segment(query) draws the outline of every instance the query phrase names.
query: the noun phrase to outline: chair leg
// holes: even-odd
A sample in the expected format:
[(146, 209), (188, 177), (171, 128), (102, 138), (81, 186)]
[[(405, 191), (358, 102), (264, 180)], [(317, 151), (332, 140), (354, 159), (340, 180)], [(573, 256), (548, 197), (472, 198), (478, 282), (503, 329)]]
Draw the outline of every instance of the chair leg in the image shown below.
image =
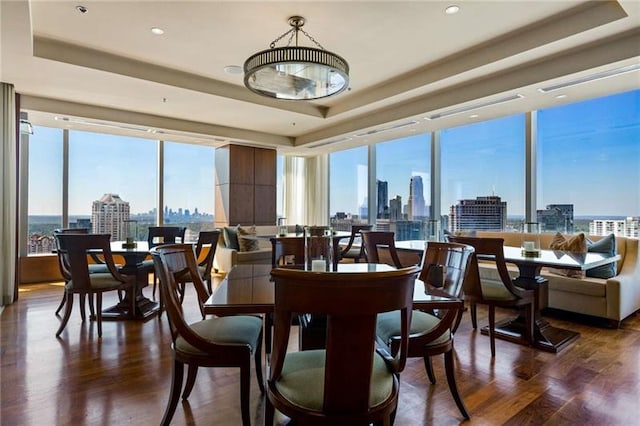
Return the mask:
[(182, 394), (182, 399), (185, 400), (189, 397), (192, 390), (194, 386), (198, 371), (198, 366), (194, 364), (189, 364), (187, 372), (187, 378), (184, 390)]
[(88, 300), (89, 303), (90, 319), (95, 321), (96, 317), (94, 304), (93, 295), (90, 294)]
[(255, 367), (258, 384), (261, 393), (265, 392), (263, 375), (262, 370), (262, 334), (261, 332), (258, 342), (257, 346), (254, 350)]
[(102, 334), (102, 292), (97, 292), (96, 295), (96, 315), (98, 331), (98, 337), (101, 338)]
[(455, 401), (458, 408), (465, 419), (469, 419), (470, 417), (467, 411), (463, 401), (459, 394), (456, 382), (455, 375), (454, 359), (453, 354), (453, 349), (444, 354), (445, 362), (445, 368), (448, 384), (452, 395)]
[(62, 309), (65, 304), (67, 298), (67, 294), (66, 289), (63, 293), (63, 296), (61, 301), (55, 312), (55, 316), (56, 314), (57, 316)]
[(247, 357), (242, 363), (240, 369), (240, 387), (241, 409), (241, 413), (243, 426), (250, 426), (250, 381), (250, 361)]
[(264, 422), (265, 426), (273, 426), (274, 424), (275, 410), (273, 405), (268, 397), (266, 397), (265, 406), (265, 413)]
[(73, 301), (73, 294), (71, 293), (64, 292), (68, 294), (67, 295), (65, 305), (65, 313), (60, 326), (56, 333), (56, 337), (58, 337), (66, 326), (70, 317), (71, 311), (72, 311)]
[(491, 305), (489, 307), (489, 334), (491, 350), (491, 356), (495, 358), (495, 306)]
[(431, 384), (436, 384), (436, 380), (435, 375), (433, 370), (432, 361), (430, 356), (424, 356), (424, 361), (425, 369), (427, 373), (427, 375)]
[(161, 426), (169, 426), (176, 409), (180, 395), (183, 380), (184, 366), (181, 362), (174, 360), (173, 369), (171, 390), (170, 397), (161, 422)]
[(476, 304), (471, 302), (470, 311), (472, 322), (472, 327), (475, 329), (477, 329), (477, 315)]
[(85, 306), (86, 294), (84, 293), (80, 293), (79, 295), (80, 313), (82, 321), (83, 323), (86, 319), (85, 310)]

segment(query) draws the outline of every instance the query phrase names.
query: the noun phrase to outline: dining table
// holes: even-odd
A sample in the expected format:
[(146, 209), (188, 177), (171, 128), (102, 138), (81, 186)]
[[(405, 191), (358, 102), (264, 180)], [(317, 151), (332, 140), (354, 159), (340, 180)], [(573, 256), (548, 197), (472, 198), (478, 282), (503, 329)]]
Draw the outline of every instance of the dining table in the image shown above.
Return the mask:
[[(113, 256), (121, 256), (125, 262), (120, 268), (120, 272), (126, 275), (134, 275), (136, 278), (135, 301), (135, 307), (134, 318), (144, 320), (158, 313), (160, 308), (159, 303), (151, 300), (144, 295), (142, 290), (149, 284), (148, 280), (149, 270), (148, 266), (143, 264), (149, 255), (149, 245), (147, 241), (136, 241), (134, 245), (129, 246), (123, 241), (113, 241), (110, 245)], [(128, 314), (129, 310), (129, 296), (127, 293), (120, 302), (103, 310), (102, 315), (103, 319), (108, 320), (113, 320), (130, 319)]]
[[(542, 310), (548, 306), (548, 280), (539, 274), (544, 267), (578, 270), (584, 271), (620, 260), (620, 255), (609, 256), (602, 253), (579, 253), (555, 250), (542, 249), (535, 255), (525, 255), (520, 247), (503, 246), (505, 262), (516, 265), (518, 269), (518, 276), (514, 278), (514, 282), (517, 286), (535, 291), (533, 346), (544, 351), (557, 353), (579, 337), (579, 333), (551, 325), (542, 315)], [(523, 343), (525, 334), (525, 312), (521, 310), (516, 317), (497, 322), (495, 328), (495, 337), (517, 343)], [(398, 249), (419, 251), (424, 249), (428, 241), (418, 240), (400, 241), (395, 243)], [(482, 334), (488, 334), (488, 326), (481, 329)]]
[[(238, 264), (224, 277), (214, 282), (214, 290), (202, 307), (205, 314), (220, 316), (243, 314), (264, 314), (266, 318), (275, 311), (275, 287), (271, 277), (272, 266), (268, 264)], [(345, 285), (348, 285), (348, 273), (379, 272), (397, 269), (395, 267), (385, 264), (357, 263), (338, 263), (333, 272), (344, 275)], [(419, 279), (415, 279), (413, 305), (415, 309), (426, 309), (431, 301), (449, 302), (453, 304), (460, 303), (459, 299), (432, 295), (428, 294), (424, 282)], [(269, 321), (265, 321), (265, 349), (269, 354), (270, 342), (270, 330)], [(293, 267), (303, 268), (299, 264)], [(362, 295), (364, 301), (367, 295)]]

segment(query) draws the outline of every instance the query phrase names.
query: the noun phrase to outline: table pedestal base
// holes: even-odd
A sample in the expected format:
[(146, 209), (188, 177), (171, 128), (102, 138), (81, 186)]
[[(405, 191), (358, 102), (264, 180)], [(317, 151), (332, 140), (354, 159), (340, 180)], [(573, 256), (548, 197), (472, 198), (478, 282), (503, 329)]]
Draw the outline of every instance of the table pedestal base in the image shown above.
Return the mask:
[[(148, 299), (141, 294), (136, 297), (135, 306), (135, 312), (134, 319), (145, 320), (159, 312), (159, 303)], [(119, 303), (102, 311), (102, 318), (105, 320), (123, 320), (130, 319), (129, 312), (130, 303), (127, 296)]]
[[(539, 318), (534, 323), (534, 329), (532, 346), (538, 349), (549, 352), (556, 353), (560, 351), (569, 344), (579, 337), (579, 333), (551, 326), (546, 320)], [(499, 339), (525, 345), (529, 344), (525, 338), (525, 322), (523, 317), (518, 317), (513, 319), (496, 322), (495, 337)], [(488, 335), (488, 325), (480, 330), (483, 335)]]

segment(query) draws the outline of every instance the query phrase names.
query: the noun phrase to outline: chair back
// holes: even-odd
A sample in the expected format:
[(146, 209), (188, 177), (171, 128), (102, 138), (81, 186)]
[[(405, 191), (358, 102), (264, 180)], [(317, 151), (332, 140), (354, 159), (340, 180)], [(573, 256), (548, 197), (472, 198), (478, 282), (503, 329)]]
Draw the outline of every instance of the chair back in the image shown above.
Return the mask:
[(394, 358), (387, 353), (385, 357), (389, 370), (398, 373), (404, 369), (408, 340), (408, 328), (411, 318), (414, 282), (418, 272), (418, 267), (381, 272), (344, 274), (328, 272), (307, 272), (295, 269), (277, 268), (271, 272), (275, 283), (275, 320), (274, 343), (270, 381), (275, 383), (281, 374), (287, 350), (292, 318), (298, 311), (327, 316), (326, 353), (324, 373), (323, 413), (345, 419), (357, 419), (368, 412), (372, 370), (376, 348), (376, 319), (378, 313), (399, 310), (401, 314), (402, 328), (401, 349)]
[[(198, 266), (204, 267), (204, 272), (202, 276), (203, 278), (210, 277), (218, 241), (221, 233), (220, 229), (211, 231), (200, 231), (198, 237), (195, 248), (195, 255), (198, 262)], [(209, 248), (205, 257), (200, 257), (204, 248)]]
[(470, 262), (467, 278), (464, 283), (464, 290), (465, 294), (478, 299), (484, 299), (479, 271), (478, 259), (486, 261), (494, 262), (502, 284), (516, 297), (523, 297), (522, 290), (514, 285), (508, 271), (504, 256), (504, 238), (467, 237), (450, 235), (448, 238), (450, 242), (469, 245), (473, 247), (475, 251)]
[(193, 244), (166, 244), (151, 249), (150, 253), (152, 257), (156, 274), (159, 278), (161, 295), (169, 320), (172, 337), (174, 341), (180, 336), (193, 346), (205, 352), (209, 352), (220, 346), (210, 342), (198, 335), (188, 324), (184, 316), (177, 276), (182, 277), (186, 274), (188, 275), (187, 281), (192, 282), (196, 290), (200, 304), (204, 303), (208, 297), (208, 292), (198, 272), (196, 259)]
[[(362, 231), (372, 231), (373, 225), (366, 224), (368, 225), (351, 225), (351, 234), (348, 241), (346, 247), (340, 251), (341, 257), (348, 253), (352, 246), (356, 238), (360, 236)], [(364, 246), (365, 245), (361, 244), (360, 252), (360, 256), (364, 258)]]
[(67, 283), (71, 278), (71, 274), (69, 265), (68, 256), (61, 249), (59, 240), (57, 236), (60, 234), (67, 234), (71, 233), (80, 234), (89, 234), (89, 228), (62, 228), (54, 230), (53, 235), (56, 248), (57, 257), (59, 269), (61, 274)]
[(147, 239), (149, 248), (152, 248), (162, 244), (176, 244), (179, 237), (181, 243), (184, 243), (184, 238), (186, 230), (186, 227), (170, 226), (151, 226), (148, 230), (148, 235)]
[(388, 249), (393, 265), (397, 268), (401, 268), (403, 267), (400, 261), (395, 244), (395, 236), (394, 232), (388, 231), (363, 231), (361, 232), (366, 259), (368, 263), (380, 263), (380, 258), (378, 249), (381, 245), (384, 248)]
[(303, 265), (305, 260), (304, 245), (304, 239), (301, 235), (300, 237), (287, 237), (271, 238), (272, 250), (272, 266), (274, 267), (291, 264)]
[(112, 276), (117, 280), (125, 283), (128, 279), (121, 275), (117, 269), (111, 252), (110, 243), (110, 234), (88, 234), (66, 233), (54, 233), (59, 248), (59, 252), (64, 256), (65, 262), (68, 269), (69, 279), (72, 283), (74, 289), (83, 290), (87, 290), (91, 288), (89, 269), (88, 255), (100, 255)]
[(426, 290), (429, 294), (443, 296), (449, 296), (459, 298), (462, 292), (464, 282), (474, 250), (472, 246), (458, 243), (436, 242), (428, 242), (423, 257), (422, 268), (420, 274), (420, 279), (426, 284)]

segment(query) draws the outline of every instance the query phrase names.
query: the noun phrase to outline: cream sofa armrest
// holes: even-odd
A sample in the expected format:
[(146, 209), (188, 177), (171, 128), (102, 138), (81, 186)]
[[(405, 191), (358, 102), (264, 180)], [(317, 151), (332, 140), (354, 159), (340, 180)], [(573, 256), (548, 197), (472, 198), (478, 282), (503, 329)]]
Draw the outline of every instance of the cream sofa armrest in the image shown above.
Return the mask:
[(234, 249), (221, 246), (218, 246), (215, 255), (214, 264), (218, 271), (229, 272), (238, 262), (238, 252)]
[[(637, 252), (628, 252), (625, 258), (624, 264), (620, 274), (612, 278), (607, 280), (607, 309), (609, 313), (614, 313), (613, 317), (620, 320), (625, 318), (640, 308), (640, 260), (637, 256)], [(609, 300), (612, 294), (615, 301)], [(618, 307), (614, 306), (615, 302), (620, 305)], [(618, 308), (613, 311), (610, 310)]]

